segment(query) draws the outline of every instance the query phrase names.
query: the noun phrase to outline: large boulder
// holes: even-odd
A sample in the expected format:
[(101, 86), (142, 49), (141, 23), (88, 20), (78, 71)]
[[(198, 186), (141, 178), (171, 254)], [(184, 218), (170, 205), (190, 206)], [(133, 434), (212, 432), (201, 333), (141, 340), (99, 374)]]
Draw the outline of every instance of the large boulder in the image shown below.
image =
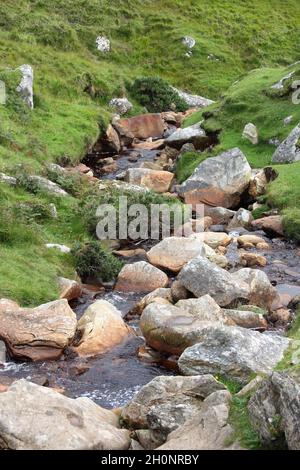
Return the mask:
[(140, 327), (148, 345), (152, 347), (153, 349), (171, 354), (180, 354), (188, 347), (200, 341), (202, 336), (202, 330), (211, 324), (226, 322), (226, 318), (221, 311), (217, 312), (214, 304), (205, 299), (192, 311), (191, 306), (189, 311), (177, 307), (170, 304), (152, 303), (145, 308), (140, 320)]
[(59, 358), (63, 351), (71, 342), (75, 334), (77, 321), (76, 316), (69, 306), (67, 300), (63, 299), (44, 304), (36, 308), (30, 309), (21, 309), (0, 311), (0, 338), (4, 340), (11, 356), (20, 359), (25, 359), (34, 361)]
[(248, 286), (249, 290), (248, 300), (251, 305), (253, 305), (264, 308), (270, 308), (272, 304), (278, 296), (276, 289), (272, 285), (269, 280), (267, 275), (262, 270), (248, 268), (244, 268), (237, 271), (231, 275), (233, 281), (241, 284), (245, 284)]
[(272, 160), (273, 163), (291, 163), (300, 160), (300, 149), (299, 145), (300, 135), (300, 125), (297, 125), (286, 139), (278, 147), (273, 155)]
[(90, 305), (78, 322), (77, 328), (77, 332), (80, 339), (79, 344), (73, 349), (81, 356), (92, 356), (100, 354), (112, 348), (124, 340), (130, 332), (130, 330), (123, 320), (120, 312), (111, 304), (105, 300), (98, 300), (91, 305)]
[(34, 78), (33, 69), (30, 65), (26, 64), (22, 64), (18, 69), (21, 73), (21, 80), (16, 90), (20, 95), (23, 100), (29, 108), (33, 109), (34, 107), (33, 96), (33, 84)]
[(222, 310), (221, 308), (214, 300), (210, 295), (205, 295), (205, 296), (198, 298), (182, 299), (177, 302), (176, 307), (202, 321), (214, 321), (234, 325), (234, 321), (231, 321), (226, 314), (226, 310)]
[(168, 146), (175, 148), (180, 150), (183, 145), (187, 143), (192, 143), (196, 149), (201, 149), (208, 143), (208, 138), (205, 132), (201, 127), (201, 122), (196, 124), (185, 128), (180, 128), (169, 136), (165, 141)]
[(160, 114), (145, 114), (126, 119), (121, 119), (117, 121), (117, 131), (124, 135), (128, 135), (141, 140), (150, 138), (162, 138), (165, 130), (164, 122)]
[(249, 187), (249, 192), (250, 196), (256, 199), (260, 196), (265, 194), (267, 187), (268, 183), (275, 180), (278, 176), (278, 172), (271, 167), (266, 167), (261, 170), (254, 170), (252, 176)]
[(125, 292), (151, 292), (156, 289), (162, 287), (166, 287), (168, 284), (168, 276), (162, 271), (148, 263), (143, 261), (140, 261), (123, 267), (119, 274), (115, 288), (116, 291)]
[(172, 297), (171, 288), (158, 288), (156, 289), (145, 296), (131, 309), (130, 313), (136, 315), (140, 315), (146, 307), (150, 304), (154, 302), (167, 303), (165, 304), (172, 303), (173, 298)]
[(194, 172), (182, 185), (178, 186), (178, 192), (180, 196), (184, 198), (185, 202), (194, 205), (203, 203), (212, 206), (219, 206), (227, 208), (235, 207), (239, 204), (241, 196), (247, 188), (249, 184), (251, 176), (251, 168), (245, 156), (237, 147), (216, 157), (208, 158), (199, 165)]
[(156, 266), (166, 268), (174, 272), (179, 272), (186, 263), (198, 256), (205, 256), (205, 252), (204, 243), (196, 239), (176, 237), (170, 237), (163, 240), (148, 251), (147, 256), (150, 263)]
[(258, 432), (263, 443), (269, 447), (273, 446), (277, 449), (280, 444), (284, 447), (287, 445), (290, 450), (300, 450), (300, 430), (299, 426), (300, 418), (300, 382), (299, 373), (274, 372), (270, 378), (262, 383), (260, 387), (252, 397), (249, 402), (248, 407), (250, 420), (254, 428)]
[(51, 389), (28, 382), (23, 379), (12, 384), (7, 392), (0, 394), (0, 448), (14, 450), (125, 450), (129, 448), (130, 442), (129, 431), (119, 428), (118, 417), (111, 411), (103, 409), (87, 398), (70, 399)]
[[(211, 375), (193, 377), (171, 376), (159, 376), (143, 387), (131, 401), (130, 403), (123, 408), (121, 418), (128, 428), (135, 429), (145, 429), (153, 426), (155, 430), (159, 426), (161, 433), (168, 434), (182, 424), (195, 413), (200, 410), (204, 399), (212, 393), (225, 388), (223, 384), (219, 382)], [(164, 413), (168, 410), (168, 414)]]
[(244, 384), (251, 380), (253, 374), (270, 374), (275, 366), (283, 357), (284, 352), (289, 345), (289, 340), (280, 336), (265, 335), (258, 332), (249, 330), (244, 328), (221, 325), (214, 325), (203, 329), (199, 337), (199, 343), (185, 350), (179, 359), (178, 365), (181, 372), (185, 375), (201, 375), (206, 374), (221, 375), (230, 380), (235, 380), (242, 384)]
[(234, 279), (230, 273), (211, 262), (207, 258), (198, 257), (187, 264), (181, 271), (177, 279), (183, 284), (183, 286), (197, 297), (201, 297), (208, 294), (221, 306), (227, 306), (240, 299), (247, 299), (249, 296), (249, 288), (247, 284), (242, 282), (238, 279)]
[(126, 173), (126, 181), (131, 184), (138, 185), (145, 187), (158, 193), (163, 193), (168, 192), (171, 186), (174, 179), (174, 174), (168, 171), (156, 170), (145, 168), (129, 168)]
[(234, 430), (229, 423), (229, 418), (232, 396), (227, 390), (221, 390), (213, 393), (204, 400), (201, 410), (193, 416), (177, 429), (170, 433), (168, 437), (167, 442), (157, 449), (161, 451), (172, 450), (237, 450), (241, 449), (239, 443), (235, 441)]

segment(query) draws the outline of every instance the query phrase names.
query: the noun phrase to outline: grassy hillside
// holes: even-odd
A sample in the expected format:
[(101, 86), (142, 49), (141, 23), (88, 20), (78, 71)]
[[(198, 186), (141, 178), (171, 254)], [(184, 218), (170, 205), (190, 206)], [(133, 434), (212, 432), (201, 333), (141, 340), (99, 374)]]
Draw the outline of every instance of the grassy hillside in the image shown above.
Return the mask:
[[(7, 0), (0, 3), (0, 79), (5, 81), (8, 93), (7, 106), (0, 106), (0, 170), (13, 175), (16, 171), (16, 165), (22, 164), (25, 172), (44, 173), (44, 163), (52, 161), (74, 163), (80, 160), (110, 117), (109, 99), (126, 93), (126, 84), (139, 76), (161, 76), (175, 86), (216, 99), (237, 79), (251, 69), (263, 66), (286, 66), (299, 58), (299, 42), (300, 6), (298, 0), (287, 0), (283, 5), (281, 0), (243, 0), (237, 1), (213, 0), (113, 0), (21, 0), (17, 2)], [(66, 200), (59, 201), (26, 188), (13, 189), (0, 184), (0, 296), (8, 296), (28, 305), (55, 298), (57, 294), (56, 274), (71, 275), (75, 272), (71, 256), (45, 251), (44, 242), (62, 243), (73, 246), (76, 241), (90, 240), (90, 235), (80, 216), (80, 208), (85, 193), (81, 191)], [(30, 63), (34, 69), (35, 110), (31, 112), (23, 104), (14, 90), (20, 76), (11, 70), (24, 63)], [(96, 50), (95, 40), (98, 35), (105, 35), (111, 39), (112, 50), (108, 55)], [(180, 43), (183, 35), (193, 36), (197, 42), (191, 58), (185, 56), (186, 48)], [(57, 207), (58, 219), (54, 222), (47, 214), (47, 207), (54, 201)], [(83, 90), (91, 83), (94, 90), (93, 97)], [(26, 206), (26, 216), (21, 216), (17, 210), (20, 205)], [(142, 109), (136, 102), (134, 112), (138, 112)]]
[[(256, 69), (247, 74), (227, 90), (223, 95), (222, 99), (204, 111), (193, 114), (185, 121), (184, 126), (191, 125), (204, 119), (203, 127), (208, 130), (218, 130), (220, 143), (211, 153), (199, 154), (189, 153), (183, 156), (177, 169), (177, 176), (180, 181), (185, 180), (202, 160), (209, 156), (234, 147), (239, 147), (245, 154), (253, 168), (260, 168), (271, 164), (272, 155), (277, 147), (271, 142), (275, 140), (283, 141), (300, 121), (300, 106), (293, 103), (291, 85), (292, 81), (300, 79), (300, 63), (287, 67), (265, 68)], [(282, 210), (285, 217), (285, 223), (288, 235), (300, 240), (300, 162), (292, 164), (274, 165), (279, 174), (279, 178), (270, 185), (267, 199), (269, 204)], [(259, 129), (259, 144), (255, 145), (242, 138), (244, 126), (251, 121)], [(275, 90), (270, 87), (293, 71), (295, 75), (287, 82), (283, 90)], [(293, 116), (292, 122), (288, 125), (284, 125), (284, 119), (289, 116)]]

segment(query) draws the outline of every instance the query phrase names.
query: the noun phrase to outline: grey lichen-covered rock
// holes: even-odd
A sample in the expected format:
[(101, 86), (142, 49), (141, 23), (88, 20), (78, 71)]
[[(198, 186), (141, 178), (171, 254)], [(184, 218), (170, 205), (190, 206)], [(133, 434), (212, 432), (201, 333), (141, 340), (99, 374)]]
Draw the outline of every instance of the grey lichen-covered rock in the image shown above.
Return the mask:
[(109, 102), (109, 106), (115, 110), (119, 115), (123, 115), (130, 111), (133, 107), (132, 103), (126, 98), (114, 98)]
[(245, 127), (242, 136), (243, 138), (249, 140), (253, 145), (257, 145), (259, 140), (258, 130), (256, 126), (254, 124), (250, 123), (248, 123)]
[(7, 392), (0, 394), (0, 448), (16, 450), (125, 450), (129, 448), (130, 444), (129, 432), (124, 429), (119, 429), (118, 418), (113, 412), (100, 407), (87, 398), (70, 399), (51, 389), (28, 382), (23, 379), (13, 383)]
[(26, 64), (24, 64), (17, 69), (21, 72), (22, 76), (21, 80), (16, 90), (20, 95), (24, 102), (32, 109), (34, 108), (33, 95), (33, 82), (34, 80), (33, 69), (30, 65)]
[(234, 148), (215, 157), (208, 158), (197, 167), (192, 175), (182, 184), (177, 189), (179, 195), (184, 198), (186, 203), (193, 204), (198, 204), (202, 203), (210, 206), (230, 208), (238, 205), (241, 196), (247, 188), (249, 184), (251, 176), (251, 168), (244, 154), (238, 148)]
[(109, 39), (107, 37), (103, 36), (98, 36), (96, 39), (96, 46), (98, 50), (104, 53), (106, 53), (110, 52), (111, 48), (111, 44)]
[(228, 226), (228, 230), (231, 230), (235, 228), (241, 227), (246, 228), (250, 228), (253, 217), (250, 211), (243, 208), (240, 208), (235, 214)]
[(232, 398), (230, 393), (226, 390), (221, 390), (213, 393), (206, 398), (203, 403), (202, 409), (182, 425), (168, 436), (167, 442), (157, 449), (162, 451), (167, 450), (235, 450), (241, 449), (240, 445), (234, 441), (234, 431), (229, 422), (229, 418), (230, 406)]
[(191, 108), (204, 108), (214, 103), (215, 102), (207, 98), (197, 95), (190, 94), (176, 88), (172, 87), (174, 91), (176, 91), (180, 98), (184, 100), (187, 105)]
[(128, 427), (136, 429), (150, 429), (156, 431), (156, 438), (160, 433), (160, 438), (164, 441), (169, 433), (182, 424), (200, 410), (204, 399), (212, 393), (225, 388), (223, 384), (219, 382), (211, 375), (191, 377), (174, 376), (170, 377), (164, 376), (157, 377), (141, 389), (128, 405), (123, 408), (121, 417)]
[(185, 350), (181, 356), (178, 363), (181, 372), (185, 375), (209, 374), (226, 376), (226, 378), (235, 380), (242, 384), (244, 384), (251, 380), (252, 374), (270, 374), (275, 366), (283, 357), (284, 352), (287, 348), (289, 344), (289, 340), (283, 337), (266, 335), (243, 328), (220, 325), (215, 325), (203, 329), (199, 338), (199, 343)]
[[(190, 313), (172, 305), (159, 303), (152, 303), (145, 308), (141, 317), (140, 323), (140, 327), (148, 345), (158, 351), (176, 355), (180, 354), (188, 347), (202, 340), (202, 330), (210, 325), (223, 322), (224, 317), (220, 311), (219, 317), (214, 310), (209, 320), (206, 320), (204, 315), (201, 314), (201, 310), (199, 310), (199, 316)], [(214, 308), (207, 303), (205, 304), (210, 308)], [(209, 319), (209, 314), (207, 311), (207, 316)]]
[(217, 304), (224, 307), (239, 299), (247, 299), (249, 296), (249, 288), (247, 284), (233, 278), (230, 273), (211, 262), (207, 258), (198, 257), (187, 264), (181, 271), (178, 277), (178, 279), (184, 286), (187, 289), (197, 297), (201, 297), (208, 294), (217, 302)]
[(273, 85), (272, 84), (271, 89), (280, 90), (284, 89), (285, 83), (291, 78), (292, 78), (295, 73), (295, 71), (292, 71), (289, 73)]
[(6, 347), (4, 342), (0, 340), (0, 364), (2, 364), (6, 362)]
[(297, 125), (290, 134), (284, 142), (278, 147), (273, 155), (272, 160), (273, 163), (291, 163), (300, 160), (300, 125)]
[(249, 415), (252, 424), (259, 434), (263, 443), (270, 447), (275, 447), (287, 445), (290, 450), (300, 450), (300, 429), (299, 425), (300, 419), (300, 382), (299, 373), (274, 372), (270, 378), (264, 382), (250, 400), (248, 405)]
[(225, 309), (224, 312), (209, 294), (199, 298), (184, 299), (177, 302), (176, 307), (200, 320), (205, 321), (218, 321), (222, 323), (225, 323), (234, 325), (234, 322), (229, 320), (225, 313)]
[(16, 178), (12, 177), (0, 172), (0, 183), (5, 183), (11, 186), (16, 186), (17, 182)]
[(197, 124), (190, 126), (186, 128), (181, 128), (176, 131), (168, 137), (165, 141), (166, 145), (180, 149), (184, 144), (188, 143), (192, 143), (196, 148), (200, 148), (208, 140), (207, 136), (205, 132), (201, 127), (201, 123), (197, 123)]
[(40, 190), (56, 196), (66, 196), (69, 194), (64, 190), (57, 184), (44, 177), (36, 175), (31, 175), (30, 177), (29, 175), (29, 180), (39, 188)]

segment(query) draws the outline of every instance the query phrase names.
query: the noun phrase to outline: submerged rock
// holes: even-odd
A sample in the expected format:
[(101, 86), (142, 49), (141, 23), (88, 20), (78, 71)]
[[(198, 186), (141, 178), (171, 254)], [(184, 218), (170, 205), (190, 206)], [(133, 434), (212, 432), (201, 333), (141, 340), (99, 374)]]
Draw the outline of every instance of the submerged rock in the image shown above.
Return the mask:
[(67, 300), (63, 299), (44, 304), (36, 308), (30, 309), (25, 309), (21, 308), (14, 310), (10, 310), (0, 311), (0, 336), (6, 343), (9, 353), (15, 358), (37, 361), (55, 359), (59, 358), (63, 351), (71, 342), (75, 334), (76, 326), (76, 316), (69, 306)]
[(7, 392), (0, 394), (0, 448), (14, 450), (125, 450), (129, 448), (130, 442), (129, 432), (124, 429), (119, 429), (118, 418), (112, 411), (106, 410), (97, 405), (87, 398), (70, 399), (50, 389), (22, 380), (11, 384)]
[(266, 335), (253, 331), (244, 328), (220, 325), (215, 325), (203, 329), (198, 343), (184, 351), (179, 360), (178, 364), (181, 371), (184, 375), (199, 375), (206, 374), (221, 375), (231, 380), (235, 380), (242, 384), (244, 384), (251, 380), (252, 374), (270, 374), (275, 366), (283, 357), (284, 352), (289, 345), (289, 340), (283, 337)]

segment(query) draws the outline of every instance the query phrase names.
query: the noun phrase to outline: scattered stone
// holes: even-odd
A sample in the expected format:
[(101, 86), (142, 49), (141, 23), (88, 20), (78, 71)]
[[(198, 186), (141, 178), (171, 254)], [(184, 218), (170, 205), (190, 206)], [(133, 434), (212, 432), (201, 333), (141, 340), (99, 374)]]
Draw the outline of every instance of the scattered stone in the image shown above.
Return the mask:
[(161, 301), (166, 299), (167, 303), (172, 303), (172, 298), (171, 289), (169, 288), (158, 288), (151, 292), (141, 299), (133, 308), (130, 312), (130, 313), (140, 315), (147, 306), (152, 303), (156, 301), (158, 299)]
[(282, 144), (280, 144), (273, 155), (272, 160), (273, 163), (291, 163), (300, 160), (300, 151), (299, 147), (300, 131), (300, 127), (298, 124), (290, 134), (287, 138)]
[(248, 285), (249, 291), (248, 296), (248, 300), (249, 304), (263, 308), (268, 308), (268, 310), (278, 295), (276, 290), (271, 284), (269, 280), (267, 275), (263, 271), (256, 269), (247, 268), (243, 268), (231, 274), (232, 280), (243, 285)]
[(228, 391), (223, 390), (212, 393), (204, 400), (201, 411), (197, 413), (176, 430), (169, 434), (167, 442), (157, 449), (161, 451), (170, 450), (241, 450), (240, 445), (234, 439), (234, 430), (228, 422), (232, 397)]
[(241, 299), (247, 299), (249, 296), (249, 288), (247, 284), (238, 279), (233, 278), (232, 274), (210, 262), (208, 259), (199, 257), (189, 262), (181, 271), (178, 277), (178, 279), (184, 286), (187, 289), (197, 297), (201, 297), (208, 294), (221, 306), (229, 306), (234, 301)]
[(179, 186), (177, 190), (180, 196), (184, 198), (185, 202), (189, 204), (206, 204), (212, 206), (230, 208), (235, 207), (239, 204), (241, 196), (247, 188), (249, 184), (251, 176), (251, 168), (244, 154), (237, 148), (235, 148), (215, 157), (208, 158), (197, 167), (192, 176)]
[(198, 256), (205, 256), (205, 252), (204, 245), (201, 241), (190, 238), (170, 237), (164, 239), (148, 251), (147, 256), (150, 263), (156, 266), (168, 269), (174, 272), (179, 272), (190, 260), (195, 258)]
[(238, 398), (242, 398), (246, 397), (251, 393), (257, 389), (263, 381), (264, 380), (263, 377), (258, 375), (240, 390), (236, 395)]
[(274, 216), (263, 217), (263, 218), (255, 220), (252, 223), (252, 227), (256, 230), (263, 230), (265, 233), (277, 236), (284, 236), (283, 221), (282, 216), (278, 215), (274, 215)]
[(129, 432), (124, 429), (119, 429), (118, 418), (113, 412), (100, 407), (87, 398), (80, 398), (74, 399), (68, 398), (50, 389), (23, 380), (19, 380), (11, 385), (7, 392), (0, 395), (0, 440), (2, 449), (19, 450), (125, 450), (129, 448), (130, 442)]
[(60, 291), (60, 299), (66, 299), (69, 301), (79, 298), (82, 294), (82, 289), (80, 285), (77, 281), (68, 279), (61, 277), (58, 278), (58, 279)]
[(189, 36), (186, 36), (182, 38), (182, 44), (184, 45), (190, 50), (194, 47), (196, 43), (195, 39)]
[(228, 225), (230, 221), (234, 216), (235, 215), (235, 211), (230, 210), (223, 207), (211, 207), (206, 205), (205, 208), (205, 215), (210, 216), (212, 220), (214, 225)]
[(248, 235), (243, 235), (239, 236), (237, 240), (239, 245), (244, 248), (245, 246), (246, 245), (251, 244), (252, 246), (256, 246), (259, 244), (264, 244), (266, 243), (264, 239), (256, 235), (252, 235), (250, 234)]
[(145, 168), (131, 168), (127, 170), (126, 177), (126, 181), (131, 184), (138, 185), (145, 187), (158, 193), (163, 193), (168, 192), (171, 186), (174, 179), (174, 174), (170, 172), (153, 170)]
[(101, 354), (115, 346), (124, 340), (130, 332), (130, 330), (123, 320), (120, 312), (111, 304), (105, 300), (98, 300), (91, 305), (90, 305), (78, 322), (77, 327), (77, 332), (80, 338), (79, 343), (74, 349), (79, 356), (93, 356)]
[(61, 252), (66, 254), (71, 252), (71, 249), (65, 245), (49, 243), (45, 245), (48, 248), (53, 248), (57, 249)]
[(269, 447), (275, 448), (283, 447), (287, 444), (289, 450), (300, 450), (300, 432), (299, 428), (300, 412), (300, 388), (299, 373), (274, 372), (270, 378), (262, 383), (260, 387), (257, 391), (251, 398), (248, 405), (249, 416), (254, 429), (258, 432), (263, 443)]
[(109, 106), (112, 108), (120, 115), (126, 114), (126, 113), (130, 111), (133, 107), (132, 103), (126, 98), (113, 98), (111, 101), (110, 99)]
[(67, 300), (63, 299), (44, 304), (36, 308), (30, 309), (20, 308), (14, 311), (8, 310), (0, 312), (0, 338), (4, 340), (11, 356), (18, 359), (23, 359), (35, 361), (56, 359), (60, 357), (63, 351), (71, 342), (75, 334), (76, 326), (76, 316), (69, 306)]
[(193, 234), (193, 235), (188, 238), (194, 240), (195, 239), (204, 243), (210, 247), (210, 248), (215, 249), (219, 247), (220, 246), (224, 246), (224, 247), (228, 246), (231, 242), (233, 238), (229, 235), (225, 233), (215, 232), (204, 232), (202, 233)]
[(0, 183), (4, 183), (9, 185), (12, 186), (16, 186), (17, 183), (17, 179), (11, 176), (9, 176), (5, 174), (0, 172)]
[(211, 100), (198, 95), (195, 95), (187, 93), (181, 90), (177, 89), (173, 87), (173, 90), (177, 92), (180, 98), (184, 100), (187, 105), (191, 108), (204, 108), (214, 103), (215, 102)]
[(110, 52), (111, 48), (111, 44), (109, 39), (104, 36), (98, 36), (96, 39), (96, 46), (98, 50), (104, 53), (106, 53)]
[(292, 78), (295, 73), (295, 71), (292, 71), (285, 76), (278, 82), (271, 86), (271, 89), (280, 90), (284, 89), (285, 83), (287, 81), (291, 78)]
[(259, 140), (258, 130), (256, 126), (254, 124), (250, 123), (248, 123), (245, 127), (242, 136), (243, 138), (249, 140), (253, 145), (257, 145)]
[(198, 344), (186, 349), (180, 357), (178, 362), (179, 368), (184, 375), (201, 375), (206, 374), (221, 375), (230, 380), (235, 380), (242, 384), (246, 384), (250, 380), (253, 373), (258, 374), (270, 374), (275, 366), (283, 357), (284, 352), (289, 345), (289, 340), (283, 337), (266, 335), (243, 328), (221, 325), (214, 325), (206, 328), (201, 331)]
[(251, 225), (252, 220), (253, 222), (253, 217), (250, 211), (246, 210), (247, 209), (240, 208), (235, 214), (228, 226), (228, 230), (232, 230), (239, 227), (249, 228)]
[(51, 215), (52, 218), (55, 219), (58, 217), (58, 214), (55, 204), (51, 203), (50, 202), (49, 207)]
[(251, 267), (255, 266), (264, 267), (267, 265), (267, 259), (263, 256), (256, 253), (250, 253), (239, 250), (239, 260), (241, 265), (247, 267)]
[(289, 115), (291, 116), (286, 117), (283, 122), (285, 126), (287, 126), (291, 124), (293, 120), (293, 115)]
[(26, 64), (24, 64), (17, 69), (21, 72), (22, 76), (21, 80), (16, 90), (20, 95), (24, 102), (32, 109), (34, 108), (33, 93), (33, 82), (34, 80), (33, 69), (30, 65)]
[(161, 139), (164, 135), (165, 127), (164, 122), (160, 114), (145, 114), (126, 119), (122, 119), (117, 121), (117, 130), (125, 135), (142, 140), (150, 138), (157, 138)]
[(168, 276), (162, 271), (148, 263), (143, 261), (140, 261), (123, 267), (119, 274), (115, 288), (116, 291), (125, 292), (151, 292), (156, 289), (160, 287), (166, 287), (168, 284)]
[(223, 309), (223, 313), (237, 326), (250, 329), (255, 329), (263, 331), (268, 328), (268, 324), (266, 320), (263, 315), (252, 311), (225, 309)]
[(208, 142), (208, 138), (205, 132), (201, 127), (201, 122), (196, 124), (185, 128), (180, 128), (169, 136), (165, 141), (168, 146), (173, 147), (180, 150), (183, 145), (187, 143), (192, 143), (196, 149), (201, 149)]
[(64, 190), (57, 184), (44, 177), (36, 175), (32, 175), (28, 177), (31, 182), (36, 185), (41, 191), (45, 191), (47, 193), (52, 194), (56, 196), (66, 196), (69, 194)]

